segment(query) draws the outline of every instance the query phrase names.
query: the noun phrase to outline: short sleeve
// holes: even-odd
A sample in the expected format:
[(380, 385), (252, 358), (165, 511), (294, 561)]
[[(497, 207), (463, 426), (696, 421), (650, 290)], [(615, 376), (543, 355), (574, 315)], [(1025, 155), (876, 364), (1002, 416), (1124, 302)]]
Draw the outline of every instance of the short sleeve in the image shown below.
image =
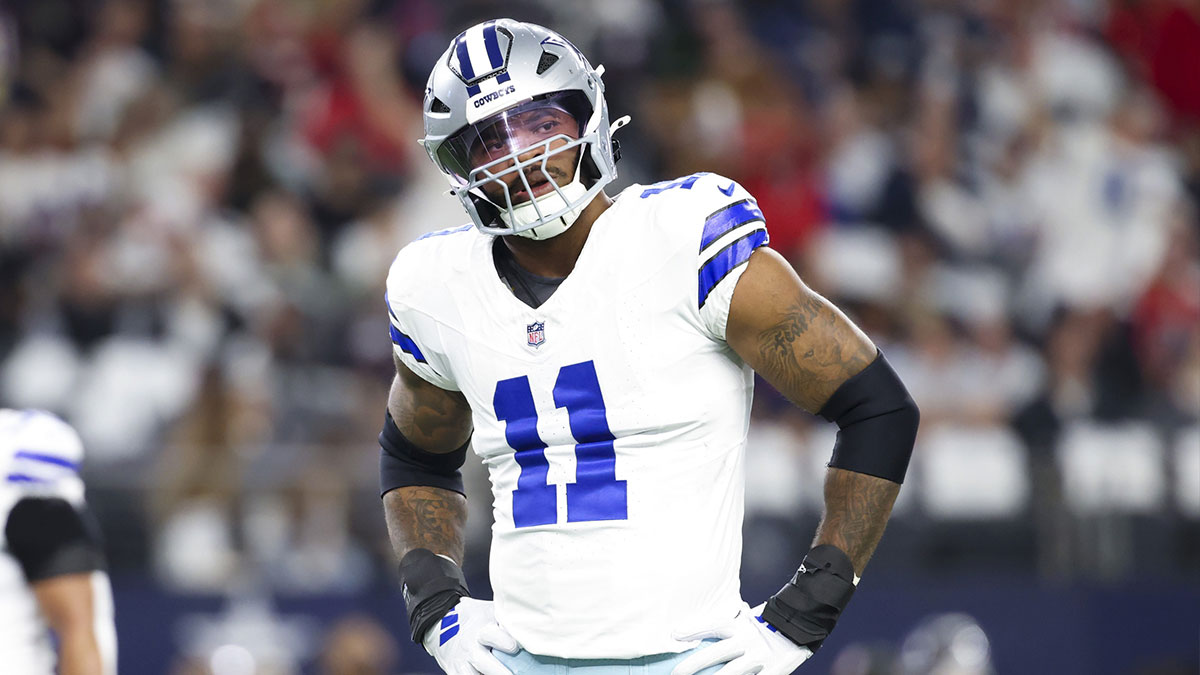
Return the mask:
[(449, 374), (449, 370), (437, 348), (441, 341), (437, 337), (439, 329), (435, 322), (427, 318), (415, 315), (402, 304), (394, 302), (385, 295), (389, 316), (389, 330), (394, 354), (405, 366), (430, 383), (443, 389), (458, 391), (459, 387)]
[(83, 445), (78, 435), (70, 425), (47, 412), (32, 410), (8, 411), (2, 433), (8, 461), (5, 470), (5, 483), (22, 495), (32, 497), (57, 497), (76, 505), (84, 503), (84, 486), (79, 474), (83, 459)]
[(700, 215), (703, 219), (696, 263), (697, 269), (697, 292), (696, 299), (701, 321), (711, 337), (720, 340), (725, 339), (729, 311), (735, 287), (753, 251), (770, 243), (763, 214), (754, 198), (747, 191), (734, 181), (714, 175), (716, 190), (723, 197), (712, 204)]

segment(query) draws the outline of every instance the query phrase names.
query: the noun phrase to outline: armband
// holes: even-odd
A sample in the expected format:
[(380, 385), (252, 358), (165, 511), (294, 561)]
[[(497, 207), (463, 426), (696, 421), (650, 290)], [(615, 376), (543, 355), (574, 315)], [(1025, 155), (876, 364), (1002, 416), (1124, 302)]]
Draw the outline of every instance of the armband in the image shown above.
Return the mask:
[(434, 453), (420, 448), (404, 437), (395, 424), (390, 412), (385, 412), (385, 422), (378, 439), (381, 447), (380, 464), (380, 483), (381, 495), (400, 487), (431, 486), (466, 494), (460, 469), (465, 461), (469, 441), (455, 450), (445, 453)]
[(454, 562), (427, 549), (419, 548), (411, 551), (404, 556), (399, 565), (403, 596), (406, 604), (412, 640), (420, 645), (428, 631), (454, 607), (462, 597), (469, 597), (469, 591), (462, 570)]
[(795, 575), (782, 589), (767, 601), (761, 618), (797, 644), (816, 652), (830, 633), (855, 591), (853, 566), (846, 554), (835, 546), (824, 544), (815, 547), (809, 551)]
[(839, 387), (817, 414), (837, 424), (839, 431), (829, 466), (874, 476), (902, 484), (912, 454), (919, 423), (919, 410), (898, 376), (880, 352), (874, 361)]

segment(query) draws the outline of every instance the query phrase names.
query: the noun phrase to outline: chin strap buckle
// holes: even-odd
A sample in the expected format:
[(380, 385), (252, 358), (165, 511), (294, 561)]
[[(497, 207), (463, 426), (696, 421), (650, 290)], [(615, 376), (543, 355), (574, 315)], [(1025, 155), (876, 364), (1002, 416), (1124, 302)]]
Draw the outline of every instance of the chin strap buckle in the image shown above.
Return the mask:
[[(631, 119), (630, 115), (625, 115), (614, 121), (610, 126), (609, 132), (611, 137), (618, 130), (630, 123)], [(613, 139), (611, 142), (611, 149), (614, 163), (620, 160), (622, 156), (619, 141)]]

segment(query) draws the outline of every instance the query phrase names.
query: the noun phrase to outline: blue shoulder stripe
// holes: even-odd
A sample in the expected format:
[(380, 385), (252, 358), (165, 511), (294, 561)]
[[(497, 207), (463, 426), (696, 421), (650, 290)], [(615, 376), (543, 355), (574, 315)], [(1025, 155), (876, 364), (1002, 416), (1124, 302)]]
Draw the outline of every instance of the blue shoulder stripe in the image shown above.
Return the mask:
[(390, 304), (390, 299), (387, 292), (385, 292), (385, 304), (387, 308), (389, 315), (393, 320), (398, 322), (399, 320), (396, 314), (393, 310)]
[(6, 477), (6, 481), (12, 483), (26, 483), (30, 484), (37, 483), (46, 483), (51, 482), (47, 479), (20, 473), (11, 473)]
[(755, 249), (768, 243), (768, 236), (765, 228), (759, 228), (729, 244), (703, 265), (699, 272), (698, 291), (698, 306), (702, 308), (708, 296), (718, 283), (739, 266), (747, 262), (750, 256)]
[(46, 463), (69, 469), (78, 472), (79, 468), (79, 464), (54, 455), (25, 450), (19, 450), (14, 454), (14, 458), (30, 460)]
[(414, 341), (394, 326), (389, 324), (389, 328), (392, 341), (405, 352), (411, 354), (419, 363), (427, 363), (426, 359)]
[(702, 251), (724, 234), (739, 226), (752, 221), (765, 221), (763, 214), (754, 200), (750, 199), (745, 199), (729, 205), (713, 213), (706, 219), (699, 250)]

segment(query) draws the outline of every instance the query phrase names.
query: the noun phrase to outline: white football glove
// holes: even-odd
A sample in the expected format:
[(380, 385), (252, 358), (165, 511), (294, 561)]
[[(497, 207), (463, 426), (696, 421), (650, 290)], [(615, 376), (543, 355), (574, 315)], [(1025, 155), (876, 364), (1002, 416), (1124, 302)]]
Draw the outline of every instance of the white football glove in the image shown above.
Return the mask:
[(675, 640), (686, 641), (716, 639), (715, 643), (703, 645), (676, 666), (670, 675), (691, 675), (708, 667), (724, 664), (714, 675), (788, 675), (813, 655), (812, 651), (791, 641), (762, 619), (764, 603), (752, 609), (747, 604), (734, 619), (716, 628), (686, 635), (675, 635)]
[(426, 651), (435, 658), (442, 670), (449, 675), (511, 675), (511, 671), (493, 655), (492, 650), (496, 649), (509, 654), (516, 654), (520, 649), (519, 643), (495, 622), (493, 602), (464, 597), (442, 619), (429, 630), (423, 641)]

